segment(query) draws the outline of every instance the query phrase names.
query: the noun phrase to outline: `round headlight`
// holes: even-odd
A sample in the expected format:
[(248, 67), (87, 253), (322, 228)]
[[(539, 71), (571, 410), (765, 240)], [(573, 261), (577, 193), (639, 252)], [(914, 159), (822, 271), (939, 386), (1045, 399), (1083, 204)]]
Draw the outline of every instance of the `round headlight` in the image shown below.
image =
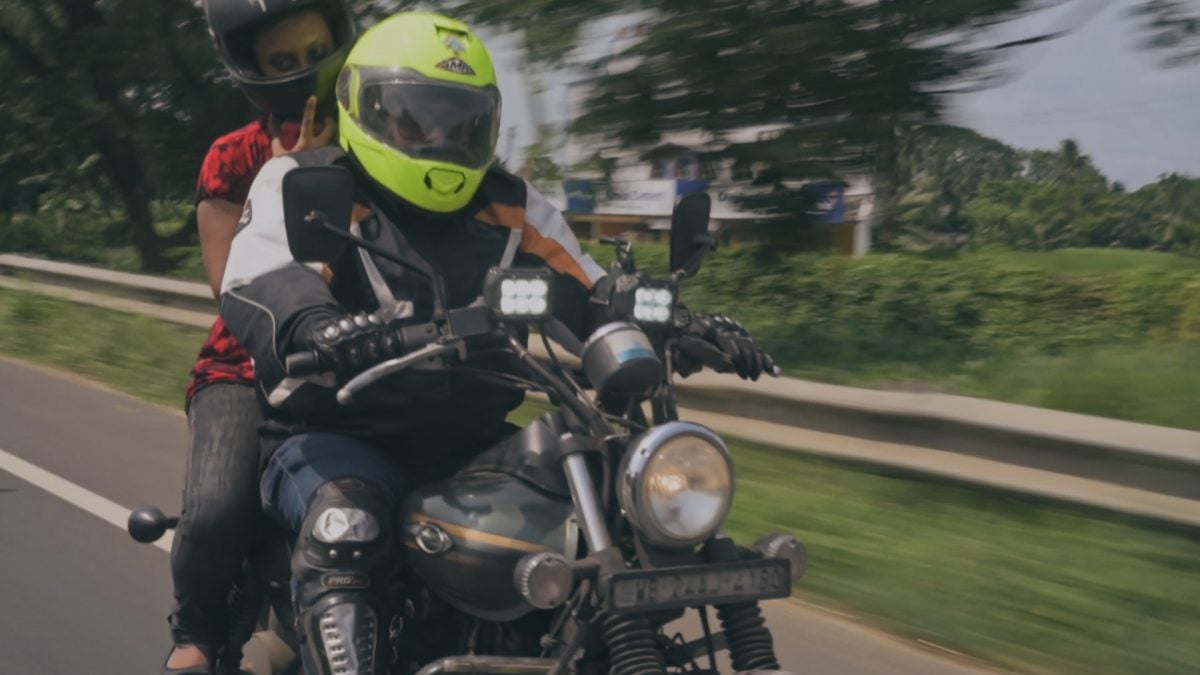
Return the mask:
[(673, 422), (652, 429), (635, 441), (626, 457), (619, 494), (621, 504), (635, 529), (653, 545), (669, 548), (686, 548), (702, 542), (721, 526), (731, 507), (734, 484), (732, 466), (728, 451), (718, 436), (704, 426), (683, 422)]

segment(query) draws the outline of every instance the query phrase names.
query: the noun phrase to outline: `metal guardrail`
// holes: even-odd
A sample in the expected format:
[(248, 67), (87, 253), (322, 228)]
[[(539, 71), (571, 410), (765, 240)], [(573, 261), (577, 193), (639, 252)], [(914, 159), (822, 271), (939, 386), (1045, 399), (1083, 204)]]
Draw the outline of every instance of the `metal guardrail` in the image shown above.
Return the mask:
[[(1056, 499), (1200, 527), (1200, 433), (945, 394), (861, 389), (783, 378), (752, 383), (713, 373), (701, 373), (678, 383), (684, 416), (730, 435), (806, 453)], [(15, 287), (200, 327), (211, 326), (216, 306), (207, 285), (119, 272), (0, 253), (0, 286)]]

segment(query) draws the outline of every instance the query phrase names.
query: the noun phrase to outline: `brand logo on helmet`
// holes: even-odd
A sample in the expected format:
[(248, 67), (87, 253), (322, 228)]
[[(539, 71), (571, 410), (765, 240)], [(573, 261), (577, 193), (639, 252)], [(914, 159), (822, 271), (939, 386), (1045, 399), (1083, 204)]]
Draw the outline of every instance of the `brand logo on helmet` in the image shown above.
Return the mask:
[(452, 58), (444, 60), (436, 65), (437, 68), (449, 71), (461, 75), (473, 76), (477, 74), (470, 65), (457, 56)]
[(468, 46), (457, 36), (451, 35), (446, 38), (444, 42), (445, 46), (457, 55), (466, 51)]

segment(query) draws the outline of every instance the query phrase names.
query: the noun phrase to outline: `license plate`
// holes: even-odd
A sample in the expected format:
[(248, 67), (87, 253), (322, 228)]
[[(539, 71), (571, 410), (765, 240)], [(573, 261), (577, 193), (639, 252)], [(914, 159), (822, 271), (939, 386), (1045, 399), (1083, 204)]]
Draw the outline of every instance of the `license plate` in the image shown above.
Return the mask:
[(609, 579), (608, 608), (615, 612), (651, 611), (786, 597), (791, 593), (790, 563), (783, 559), (764, 559), (751, 561), (647, 570), (633, 570), (614, 573)]

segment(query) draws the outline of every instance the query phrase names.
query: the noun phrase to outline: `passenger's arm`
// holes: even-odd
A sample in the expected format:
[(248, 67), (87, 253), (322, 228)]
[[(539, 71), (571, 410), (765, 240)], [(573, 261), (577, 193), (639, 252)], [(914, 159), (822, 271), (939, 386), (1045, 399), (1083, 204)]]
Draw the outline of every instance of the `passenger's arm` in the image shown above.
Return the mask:
[(211, 198), (200, 201), (197, 207), (197, 221), (202, 259), (214, 296), (219, 299), (222, 278), (229, 254), (232, 242), (242, 210), (241, 206), (225, 199)]

